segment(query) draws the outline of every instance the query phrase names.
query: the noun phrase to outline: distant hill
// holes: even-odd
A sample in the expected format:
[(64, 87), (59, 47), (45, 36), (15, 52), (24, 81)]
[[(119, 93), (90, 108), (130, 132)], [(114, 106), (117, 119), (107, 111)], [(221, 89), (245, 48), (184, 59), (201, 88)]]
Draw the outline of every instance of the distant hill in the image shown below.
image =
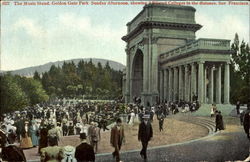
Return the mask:
[[(53, 65), (62, 67), (64, 61), (66, 62), (70, 62), (72, 61), (77, 65), (80, 60), (85, 60), (83, 61), (88, 62), (91, 58), (84, 58), (82, 59), (75, 59), (60, 61), (54, 62), (50, 62), (43, 65), (36, 66), (30, 67), (25, 68), (12, 71), (11, 70), (11, 74), (16, 75), (24, 76), (28, 77), (32, 77), (35, 71), (36, 71), (40, 74), (44, 73), (45, 72), (49, 71), (50, 67)], [(115, 70), (121, 70), (121, 71), (126, 67), (122, 64), (114, 61), (104, 59), (100, 59), (92, 58), (93, 65), (94, 63), (97, 67), (98, 62), (99, 62), (103, 65), (101, 66), (105, 66), (106, 63), (109, 62), (110, 67)]]

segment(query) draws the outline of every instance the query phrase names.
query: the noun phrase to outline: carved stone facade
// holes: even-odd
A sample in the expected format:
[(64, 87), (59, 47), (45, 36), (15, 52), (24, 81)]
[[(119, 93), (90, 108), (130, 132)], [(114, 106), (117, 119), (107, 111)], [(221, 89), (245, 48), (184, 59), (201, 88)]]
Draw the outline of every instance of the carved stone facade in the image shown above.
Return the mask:
[[(151, 105), (163, 100), (172, 101), (180, 101), (178, 100), (192, 101), (192, 94), (198, 95), (198, 100), (202, 103), (229, 103), (229, 80), (230, 44), (230, 40), (206, 39), (195, 39), (195, 32), (203, 26), (196, 24), (194, 16), (196, 9), (188, 6), (176, 6), (149, 4), (145, 6), (141, 12), (130, 22), (127, 24), (128, 32), (122, 39), (127, 42), (126, 54), (127, 54), (126, 76), (124, 78), (125, 85), (123, 95), (124, 93), (126, 103), (132, 102), (134, 97), (141, 97), (142, 102), (145, 106), (148, 101)], [(224, 74), (223, 80), (222, 73)]]

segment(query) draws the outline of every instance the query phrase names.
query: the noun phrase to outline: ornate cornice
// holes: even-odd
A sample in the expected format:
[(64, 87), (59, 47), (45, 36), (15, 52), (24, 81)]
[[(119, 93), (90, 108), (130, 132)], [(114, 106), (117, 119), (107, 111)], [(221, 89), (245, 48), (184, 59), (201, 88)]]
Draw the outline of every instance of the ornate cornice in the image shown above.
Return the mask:
[(166, 60), (160, 61), (162, 63), (160, 64), (165, 63), (172, 62), (172, 61), (185, 58), (188, 57), (201, 53), (217, 53), (227, 55), (233, 52), (230, 50), (221, 50), (205, 49), (197, 49), (192, 51), (191, 51), (184, 54), (181, 54), (170, 58)]
[(154, 28), (163, 29), (167, 29), (184, 30), (193, 31), (195, 32), (201, 28), (202, 26), (198, 24), (194, 24), (176, 23), (167, 22), (149, 21), (146, 21), (139, 23), (136, 28), (125, 36), (122, 37), (122, 41), (123, 40), (127, 42), (132, 39), (132, 38), (140, 33), (145, 29), (150, 29)]

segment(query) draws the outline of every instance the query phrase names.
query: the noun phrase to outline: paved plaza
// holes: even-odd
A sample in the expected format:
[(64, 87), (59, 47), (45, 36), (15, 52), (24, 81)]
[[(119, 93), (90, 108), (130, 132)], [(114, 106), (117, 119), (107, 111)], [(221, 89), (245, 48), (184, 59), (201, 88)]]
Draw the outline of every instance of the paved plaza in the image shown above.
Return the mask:
[[(148, 152), (148, 161), (225, 161), (245, 160), (249, 153), (249, 142), (244, 132), (242, 127), (239, 123), (239, 119), (235, 117), (225, 117), (224, 121), (226, 124), (226, 130), (220, 132), (214, 133), (214, 129), (208, 133), (208, 131), (215, 119), (208, 117), (195, 117), (188, 113), (186, 114), (181, 114), (170, 116), (165, 120), (164, 127), (165, 131), (161, 134), (158, 130), (158, 123), (155, 119), (153, 123), (154, 131), (154, 139), (150, 142)], [(127, 138), (126, 143), (122, 148), (121, 159), (126, 162), (143, 161), (139, 155), (139, 153), (141, 146), (137, 139), (137, 124), (134, 127), (126, 126), (126, 134)], [(106, 162), (115, 161), (110, 154), (114, 150), (109, 144), (109, 138), (110, 132), (108, 131), (102, 133), (102, 139), (106, 142), (101, 142), (98, 153), (96, 156), (96, 161), (101, 162)], [(75, 146), (79, 144), (79, 140), (78, 136), (72, 136), (70, 137), (64, 137), (62, 141), (61, 145), (71, 145)], [(29, 161), (38, 161), (39, 157), (37, 153), (37, 148), (26, 150), (25, 151), (26, 156)]]
[[(177, 144), (158, 147), (149, 149), (148, 152), (148, 161), (152, 162), (169, 161), (173, 162), (174, 161), (178, 162), (183, 161), (227, 161), (231, 161), (244, 160), (249, 154), (249, 142), (245, 134), (243, 128), (238, 124), (238, 118), (229, 117), (224, 121), (227, 123), (226, 130), (215, 134), (210, 135), (206, 137), (191, 141)], [(122, 153), (121, 158), (123, 161), (127, 162), (143, 161), (139, 155), (139, 149), (134, 151), (126, 152)], [(107, 162), (112, 160), (110, 153), (107, 155), (103, 155), (97, 156), (97, 161), (103, 162)]]
[[(151, 149), (148, 150), (148, 161), (156, 162), (165, 161), (175, 161), (177, 162), (184, 161), (229, 161), (244, 160), (248, 156), (249, 152), (248, 153), (249, 147), (249, 143), (244, 134), (239, 132), (235, 133), (224, 133), (218, 134), (212, 137), (208, 138), (186, 144), (184, 144), (173, 146)], [(123, 161), (128, 162), (142, 161), (139, 155), (139, 149), (138, 151), (122, 153), (121, 158)], [(104, 162), (112, 161), (111, 155), (104, 155), (100, 156), (97, 156), (97, 161)]]

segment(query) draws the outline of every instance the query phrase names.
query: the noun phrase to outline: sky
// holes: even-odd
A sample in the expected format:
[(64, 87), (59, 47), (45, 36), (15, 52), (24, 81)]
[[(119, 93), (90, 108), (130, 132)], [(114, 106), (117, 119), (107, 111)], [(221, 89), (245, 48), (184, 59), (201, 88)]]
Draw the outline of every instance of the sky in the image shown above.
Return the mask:
[[(126, 43), (120, 39), (127, 33), (126, 23), (133, 19), (142, 9), (144, 5), (128, 5), (114, 6), (110, 5), (102, 6), (69, 6), (64, 5), (42, 6), (20, 6), (12, 4), (7, 6), (1, 5), (1, 61), (0, 70), (13, 70), (32, 66), (41, 65), (50, 62), (79, 58), (100, 58), (107, 59), (119, 62), (125, 65), (126, 61), (125, 47)], [(242, 41), (242, 39), (249, 43), (249, 6), (231, 5), (211, 6), (213, 5), (195, 5), (196, 11), (196, 23), (201, 24), (203, 27), (195, 33), (197, 38), (212, 38), (233, 40), (236, 31)]]

